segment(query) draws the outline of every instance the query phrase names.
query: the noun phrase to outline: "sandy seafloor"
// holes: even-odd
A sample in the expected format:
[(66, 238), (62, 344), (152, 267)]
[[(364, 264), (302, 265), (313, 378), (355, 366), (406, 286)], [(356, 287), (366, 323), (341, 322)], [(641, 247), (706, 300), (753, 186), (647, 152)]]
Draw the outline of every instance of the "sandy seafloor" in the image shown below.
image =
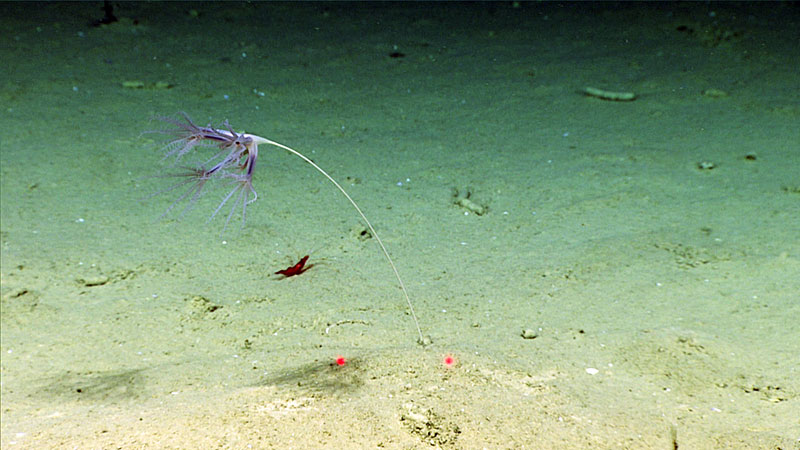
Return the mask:
[[(625, 448), (638, 449), (800, 448), (800, 10), (796, 4), (553, 4), (252, 4), (114, 3), (118, 22), (95, 28), (89, 24), (103, 16), (99, 1), (76, 4), (0, 3), (2, 291), (2, 448), (96, 449), (304, 448), (469, 449)], [(158, 218), (179, 192), (140, 201), (172, 183), (152, 175), (175, 172), (161, 154), (151, 117), (185, 111), (201, 124), (230, 121), (234, 128), (273, 138), (305, 153), (343, 183), (376, 227), (397, 264), (431, 345), (421, 346), (396, 280), (374, 239), (364, 239), (358, 214), (325, 179), (295, 156), (262, 146), (254, 183), (259, 194), (241, 230), (237, 218), (222, 236), (223, 216), (206, 223), (226, 189), (210, 190), (189, 213)], [(583, 96), (584, 86), (637, 93), (636, 101), (616, 102)], [(285, 280), (272, 274), (308, 253), (314, 268)], [(454, 204), (455, 191), (488, 210), (481, 216)]]

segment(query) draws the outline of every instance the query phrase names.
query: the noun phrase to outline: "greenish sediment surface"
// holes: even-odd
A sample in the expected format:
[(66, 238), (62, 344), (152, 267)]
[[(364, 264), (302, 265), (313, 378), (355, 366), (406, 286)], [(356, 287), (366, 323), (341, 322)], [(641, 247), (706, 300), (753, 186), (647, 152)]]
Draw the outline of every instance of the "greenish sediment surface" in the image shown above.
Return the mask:
[[(552, 448), (795, 448), (800, 437), (798, 356), (800, 352), (800, 212), (797, 8), (780, 2), (764, 7), (743, 3), (253, 3), (111, 2), (118, 21), (92, 27), (104, 14), (98, 3), (0, 3), (0, 98), (3, 112), (0, 139), (0, 382), (2, 448), (383, 448), (387, 449)], [(407, 288), (429, 346), (421, 345), (391, 267), (349, 203), (323, 177), (292, 155), (262, 145), (252, 182), (259, 198), (248, 206), (244, 228), (237, 209), (223, 235), (228, 207), (209, 220), (234, 178), (211, 181), (191, 209), (167, 208), (190, 188), (179, 184), (220, 149), (197, 147), (176, 162), (160, 150), (171, 140), (159, 118), (184, 112), (198, 124), (261, 135), (301, 151), (341, 183), (376, 227)], [(583, 95), (582, 86), (638, 94), (635, 102), (600, 101)], [(287, 279), (274, 274), (307, 255), (308, 270)]]

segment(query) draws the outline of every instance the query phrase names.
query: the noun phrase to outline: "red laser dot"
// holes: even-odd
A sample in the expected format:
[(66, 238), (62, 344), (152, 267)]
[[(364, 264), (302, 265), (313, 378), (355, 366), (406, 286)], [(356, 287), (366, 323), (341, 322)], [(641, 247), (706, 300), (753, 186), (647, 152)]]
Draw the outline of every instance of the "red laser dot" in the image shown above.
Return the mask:
[(335, 361), (337, 366), (341, 366), (339, 367), (346, 365), (346, 359), (342, 356), (338, 356)]
[(443, 359), (443, 362), (446, 367), (452, 367), (455, 365), (456, 361), (455, 357), (451, 355), (445, 355)]

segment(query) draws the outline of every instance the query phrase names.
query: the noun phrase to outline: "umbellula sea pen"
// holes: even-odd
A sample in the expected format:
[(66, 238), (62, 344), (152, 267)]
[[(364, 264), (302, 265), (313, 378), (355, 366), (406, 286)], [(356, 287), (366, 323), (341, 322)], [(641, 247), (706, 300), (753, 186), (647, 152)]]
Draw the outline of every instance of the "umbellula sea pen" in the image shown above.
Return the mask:
[(258, 156), (259, 145), (265, 144), (280, 148), (300, 158), (319, 172), (341, 192), (355, 209), (377, 241), (399, 284), (419, 336), (419, 344), (430, 342), (423, 335), (411, 301), (403, 281), (385, 246), (376, 231), (359, 206), (337, 181), (310, 159), (292, 148), (269, 139), (252, 134), (235, 132), (226, 120), (220, 129), (210, 126), (197, 126), (187, 115), (182, 113), (182, 120), (165, 117), (160, 118), (175, 127), (168, 130), (158, 131), (170, 135), (171, 139), (165, 146), (165, 158), (174, 157), (176, 162), (199, 146), (216, 148), (217, 152), (203, 163), (193, 167), (186, 167), (183, 172), (168, 175), (183, 178), (180, 182), (158, 193), (170, 191), (188, 185), (189, 187), (178, 199), (174, 201), (162, 215), (166, 215), (181, 202), (186, 201), (185, 210), (190, 208), (199, 199), (207, 182), (214, 180), (228, 180), (233, 187), (216, 207), (209, 220), (213, 219), (226, 205), (230, 203), (230, 211), (226, 217), (224, 230), (237, 210), (241, 210), (243, 225), (245, 220), (247, 206), (258, 198), (252, 184), (252, 180)]

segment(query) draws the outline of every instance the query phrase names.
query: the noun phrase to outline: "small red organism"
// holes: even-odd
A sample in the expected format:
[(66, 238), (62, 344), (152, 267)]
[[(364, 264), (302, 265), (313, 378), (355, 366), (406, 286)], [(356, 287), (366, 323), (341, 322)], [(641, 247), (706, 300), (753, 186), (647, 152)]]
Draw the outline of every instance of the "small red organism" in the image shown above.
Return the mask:
[(307, 260), (309, 259), (309, 255), (305, 255), (294, 265), (282, 270), (277, 271), (274, 273), (278, 275), (282, 275), (285, 277), (289, 277), (301, 274), (315, 265), (313, 264), (306, 265)]

